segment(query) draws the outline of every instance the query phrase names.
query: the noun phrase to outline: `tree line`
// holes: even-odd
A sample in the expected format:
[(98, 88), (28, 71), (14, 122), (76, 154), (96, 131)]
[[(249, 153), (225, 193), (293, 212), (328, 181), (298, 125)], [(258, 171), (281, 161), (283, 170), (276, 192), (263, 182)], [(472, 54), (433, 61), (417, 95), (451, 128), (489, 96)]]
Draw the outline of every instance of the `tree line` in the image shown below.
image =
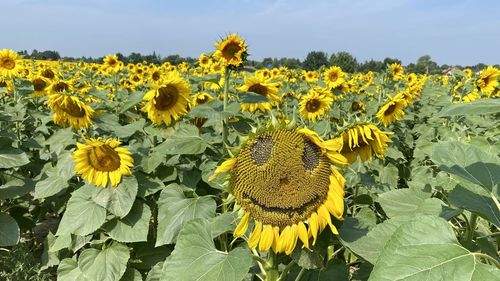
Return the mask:
[[(300, 68), (308, 70), (316, 70), (322, 67), (334, 66), (338, 66), (348, 73), (373, 71), (377, 72), (385, 70), (388, 64), (397, 63), (401, 64), (400, 59), (388, 57), (381, 61), (372, 59), (360, 62), (352, 55), (348, 52), (343, 51), (331, 54), (329, 57), (326, 52), (320, 51), (312, 51), (307, 54), (306, 58), (302, 61), (296, 58), (273, 58), (269, 57), (265, 58), (261, 61), (255, 60), (250, 60), (246, 62), (247, 66), (262, 68), (287, 67), (291, 69), (295, 69)], [(481, 62), (475, 65), (462, 66), (458, 65), (451, 66), (446, 64), (440, 65), (433, 61), (429, 55), (422, 55), (415, 63), (411, 63), (405, 66), (408, 72), (432, 74), (439, 74), (452, 67), (465, 68), (469, 68), (475, 72), (479, 71), (487, 66)], [(157, 64), (161, 64), (165, 62), (169, 62), (174, 65), (177, 65), (184, 61), (193, 64), (197, 62), (197, 58), (189, 57), (182, 57), (176, 54), (163, 57), (155, 53), (148, 55), (143, 55), (139, 53), (133, 52), (126, 56), (120, 53), (116, 54), (119, 60), (125, 63), (138, 63), (143, 62)], [(52, 60), (59, 60), (72, 62), (79, 61), (101, 63), (104, 57), (87, 57), (83, 56), (78, 58), (65, 56), (61, 57), (59, 53), (53, 50), (39, 51), (35, 49), (30, 53), (25, 50), (18, 52), (23, 57), (29, 59)]]

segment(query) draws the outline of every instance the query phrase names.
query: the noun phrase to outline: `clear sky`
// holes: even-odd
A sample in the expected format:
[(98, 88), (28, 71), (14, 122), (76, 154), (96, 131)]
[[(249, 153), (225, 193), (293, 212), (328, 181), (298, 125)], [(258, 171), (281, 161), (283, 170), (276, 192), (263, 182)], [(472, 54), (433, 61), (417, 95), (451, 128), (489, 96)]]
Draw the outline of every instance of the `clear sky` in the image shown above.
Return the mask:
[(154, 51), (163, 56), (174, 54), (196, 57), (201, 53), (214, 51), (213, 43), (226, 34), (236, 32), (245, 39), (249, 46), (250, 59), (260, 60), (265, 57), (292, 57), (303, 59), (312, 50), (323, 51), (329, 54), (346, 50), (362, 61), (373, 58), (380, 60), (389, 57), (401, 59), (405, 65), (414, 61), (422, 55), (428, 54), (438, 63), (469, 65), (479, 63), (500, 64), (500, 0), (330, 0), (267, 0), (168, 1), (94, 0), (0, 0), (2, 29), (0, 37), (0, 48), (9, 48), (17, 50), (58, 50), (62, 56), (102, 56), (112, 53), (120, 52), (127, 55), (131, 52), (150, 54)]

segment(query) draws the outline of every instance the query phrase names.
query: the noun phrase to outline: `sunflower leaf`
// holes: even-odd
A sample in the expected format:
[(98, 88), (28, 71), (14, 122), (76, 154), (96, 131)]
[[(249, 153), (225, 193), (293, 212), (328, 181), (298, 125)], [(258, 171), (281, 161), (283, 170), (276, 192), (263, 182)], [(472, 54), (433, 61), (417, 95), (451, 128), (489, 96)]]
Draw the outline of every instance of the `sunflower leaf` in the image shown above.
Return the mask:
[(207, 221), (200, 219), (189, 221), (180, 232), (175, 249), (166, 260), (163, 266), (163, 272), (161, 280), (169, 280), (188, 281), (192, 280), (205, 281), (210, 281), (214, 280), (223, 281), (234, 281), (243, 280), (252, 264), (252, 253), (246, 248), (238, 247), (229, 252), (225, 252), (221, 251), (216, 248), (212, 239), (212, 230), (210, 225)]
[(134, 176), (124, 176), (121, 181), (119, 185), (115, 188), (108, 187), (106, 188), (94, 188), (92, 195), (92, 200), (99, 205), (105, 208), (113, 214), (121, 218), (125, 217), (130, 211), (132, 207), (136, 197), (138, 190), (138, 183)]
[(480, 99), (468, 103), (454, 104), (444, 108), (439, 112), (438, 117), (444, 117), (460, 115), (466, 115), (466, 116), (478, 114), (494, 114), (500, 112), (500, 99)]
[(15, 245), (18, 243), (20, 236), (20, 232), (19, 227), (15, 219), (13, 218), (9, 215), (5, 213), (0, 213), (0, 246), (10, 246)]
[(180, 126), (178, 130), (162, 143), (154, 148), (154, 151), (157, 152), (171, 155), (176, 154), (199, 154), (204, 152), (208, 145), (208, 142), (201, 137), (198, 129), (196, 126), (192, 125), (185, 124), (185, 125)]
[(238, 95), (240, 99), (241, 102), (246, 103), (262, 103), (267, 102), (270, 100), (268, 98), (259, 94), (251, 92), (239, 92)]
[(126, 100), (121, 107), (119, 114), (120, 112), (120, 114), (125, 112), (134, 106), (138, 104), (142, 101), (145, 94), (145, 92), (139, 91), (133, 93), (128, 95)]
[(28, 164), (30, 161), (26, 153), (19, 149), (11, 147), (4, 147), (0, 148), (0, 168), (10, 168), (22, 166)]
[(139, 201), (136, 201), (133, 206), (128, 215), (120, 219), (118, 218), (113, 219), (105, 224), (103, 227), (106, 230), (110, 237), (117, 241), (122, 242), (134, 242), (147, 241), (147, 236), (149, 228), (149, 223), (151, 216), (151, 211), (149, 206)]
[(102, 250), (92, 248), (84, 250), (81, 254), (78, 261), (78, 266), (86, 278), (90, 280), (113, 281), (118, 281), (125, 273), (130, 255), (128, 247), (118, 242), (113, 242), (110, 246)]

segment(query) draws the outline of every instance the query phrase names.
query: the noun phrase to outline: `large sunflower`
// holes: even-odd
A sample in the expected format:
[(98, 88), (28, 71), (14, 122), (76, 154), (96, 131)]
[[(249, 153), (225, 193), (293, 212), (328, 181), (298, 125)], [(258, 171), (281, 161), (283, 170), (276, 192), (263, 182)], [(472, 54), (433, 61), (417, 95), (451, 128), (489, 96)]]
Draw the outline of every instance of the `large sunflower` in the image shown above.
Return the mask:
[(115, 139), (98, 139), (91, 138), (85, 139), (85, 143), (77, 143), (77, 150), (73, 153), (73, 157), (76, 163), (75, 169), (75, 173), (80, 174), (82, 178), (97, 186), (107, 187), (108, 183), (115, 188), (120, 182), (123, 175), (130, 175), (133, 164), (133, 159), (130, 152), (125, 148), (118, 146), (122, 143)]
[(177, 120), (188, 112), (187, 109), (189, 102), (189, 98), (191, 91), (189, 83), (177, 74), (178, 73), (171, 72), (156, 84), (153, 85), (153, 89), (147, 92), (144, 97), (145, 104), (142, 109), (143, 111), (147, 112), (149, 118), (154, 124), (159, 125), (163, 122), (168, 126), (172, 123), (173, 120)]
[(323, 79), (326, 85), (331, 89), (336, 88), (341, 85), (345, 82), (346, 73), (342, 71), (341, 67), (336, 66), (332, 66), (323, 73)]
[(18, 76), (19, 72), (21, 68), (19, 57), (17, 53), (12, 50), (6, 49), (4, 49), (0, 51), (0, 77), (6, 77), (10, 78)]
[(482, 92), (488, 95), (491, 95), (498, 85), (499, 84), (498, 79), (499, 74), (500, 76), (500, 70), (499, 70), (492, 66), (489, 66), (489, 67), (482, 71), (476, 83), (476, 84), (481, 91)]
[(340, 133), (340, 135), (334, 140), (341, 144), (340, 153), (345, 157), (346, 157), (349, 163), (353, 163), (359, 154), (359, 156), (362, 162), (371, 159), (373, 155), (379, 158), (384, 158), (384, 154), (388, 147), (388, 143), (393, 141), (386, 135), (393, 134), (390, 132), (384, 132), (380, 130), (373, 124), (359, 124), (346, 129)]
[(324, 141), (315, 133), (307, 129), (292, 130), (277, 129), (262, 132), (251, 138), (244, 144), (238, 155), (224, 162), (216, 169), (214, 176), (223, 172), (230, 172), (230, 188), (243, 212), (243, 216), (234, 232), (234, 237), (242, 237), (246, 234), (252, 218), (254, 224), (247, 241), (250, 248), (265, 251), (272, 249), (276, 253), (291, 254), (300, 238), (305, 248), (315, 244), (318, 234), (328, 225), (334, 234), (339, 234), (332, 222), (331, 215), (341, 221), (344, 209), (344, 177), (331, 165), (338, 162), (345, 164), (346, 159), (336, 152), (340, 145), (332, 140)]
[(263, 74), (257, 73), (251, 77), (245, 77), (244, 82), (246, 83), (239, 88), (240, 91), (248, 92), (252, 92), (260, 95), (268, 99), (268, 102), (254, 103), (241, 103), (241, 111), (247, 111), (254, 112), (258, 109), (262, 111), (269, 111), (279, 98), (278, 93), (278, 83), (271, 82), (271, 78), (266, 78)]
[(406, 106), (408, 101), (404, 98), (403, 94), (407, 95), (405, 91), (398, 93), (395, 97), (389, 99), (379, 110), (376, 115), (379, 121), (383, 123), (385, 127), (386, 127), (396, 121), (401, 119), (404, 115), (404, 110)]
[(247, 52), (247, 46), (243, 40), (237, 34), (233, 34), (219, 42), (215, 44), (216, 50), (213, 55), (216, 60), (220, 61), (223, 65), (230, 66), (238, 66), (242, 64), (242, 62), (246, 60)]
[(326, 111), (330, 109), (333, 101), (332, 97), (328, 95), (324, 95), (319, 93), (312, 88), (308, 93), (308, 94), (302, 97), (299, 103), (300, 109), (300, 113), (303, 118), (310, 120), (315, 120), (324, 115)]
[(90, 127), (93, 124), (91, 119), (94, 113), (93, 109), (82, 101), (77, 97), (73, 95), (61, 93), (56, 93), (50, 95), (46, 103), (49, 107), (54, 113), (53, 118), (53, 122), (63, 127), (73, 126), (72, 127), (77, 130)]

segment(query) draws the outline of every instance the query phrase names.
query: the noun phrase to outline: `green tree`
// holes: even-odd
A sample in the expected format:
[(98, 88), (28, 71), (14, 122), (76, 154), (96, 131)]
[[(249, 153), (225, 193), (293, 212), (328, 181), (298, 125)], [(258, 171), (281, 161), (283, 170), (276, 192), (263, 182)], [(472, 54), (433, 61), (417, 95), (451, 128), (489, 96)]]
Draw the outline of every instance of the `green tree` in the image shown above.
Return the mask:
[(369, 71), (379, 72), (386, 68), (385, 64), (381, 61), (379, 61), (371, 59), (372, 60), (366, 61), (359, 65), (358, 71), (362, 72), (366, 72), (365, 73)]
[(419, 58), (416, 63), (414, 72), (418, 73), (427, 74), (433, 74), (440, 73), (440, 69), (437, 63), (433, 61), (429, 55), (424, 55)]
[(327, 55), (325, 52), (319, 51), (311, 51), (313, 52), (309, 52), (305, 59), (303, 63), (303, 68), (307, 70), (316, 70), (320, 68), (322, 66), (327, 66), (328, 64), (328, 60)]
[(333, 65), (341, 67), (343, 71), (351, 73), (353, 73), (357, 71), (359, 66), (357, 61), (355, 57), (354, 57), (348, 52), (346, 52), (342, 51), (331, 55), (329, 61), (330, 65), (334, 66)]

